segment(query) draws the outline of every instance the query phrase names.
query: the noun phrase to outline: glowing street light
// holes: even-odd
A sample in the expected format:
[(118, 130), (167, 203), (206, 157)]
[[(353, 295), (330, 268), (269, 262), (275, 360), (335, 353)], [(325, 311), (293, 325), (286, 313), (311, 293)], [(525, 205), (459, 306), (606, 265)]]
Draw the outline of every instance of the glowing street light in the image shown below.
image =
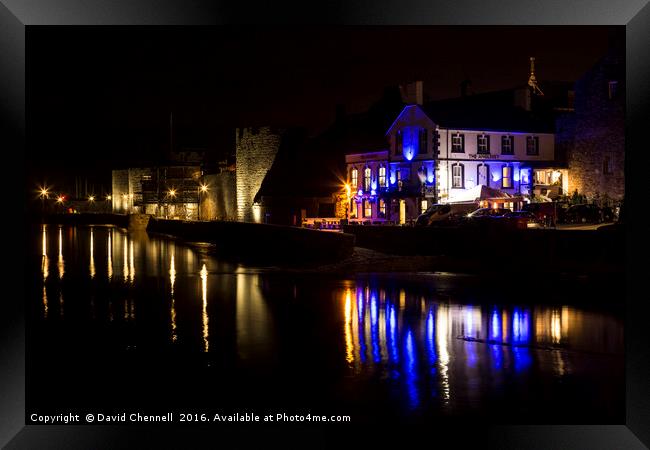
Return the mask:
[(91, 196), (88, 197), (89, 202), (94, 202), (95, 198), (92, 194)]
[(348, 220), (349, 222), (350, 206), (351, 192), (351, 188), (349, 184), (346, 183), (344, 186), (346, 194), (347, 199), (346, 210), (346, 220)]
[(106, 200), (109, 201), (113, 198), (112, 197), (110, 194), (106, 196)]
[(41, 187), (39, 191), (39, 195), (41, 199), (45, 199), (49, 198), (49, 192), (48, 188), (44, 187)]
[(176, 190), (174, 189), (169, 189), (168, 193), (170, 197), (175, 197), (176, 195)]
[(62, 204), (64, 202), (65, 198), (63, 195), (59, 195), (57, 198), (56, 202)]

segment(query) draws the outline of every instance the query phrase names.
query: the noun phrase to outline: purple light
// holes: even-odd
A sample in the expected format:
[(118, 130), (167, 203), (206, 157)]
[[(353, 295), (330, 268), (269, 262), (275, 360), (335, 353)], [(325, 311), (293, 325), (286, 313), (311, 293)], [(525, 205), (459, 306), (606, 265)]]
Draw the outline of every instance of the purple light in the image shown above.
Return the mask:
[(360, 189), (357, 194), (360, 196), (364, 195), (363, 194), (363, 190)]

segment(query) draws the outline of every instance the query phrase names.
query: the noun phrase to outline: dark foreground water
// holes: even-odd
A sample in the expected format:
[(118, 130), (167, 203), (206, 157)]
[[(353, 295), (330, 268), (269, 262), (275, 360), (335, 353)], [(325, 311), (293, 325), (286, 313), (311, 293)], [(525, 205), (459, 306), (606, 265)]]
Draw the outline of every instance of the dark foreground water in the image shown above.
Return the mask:
[(111, 226), (69, 227), (49, 225), (33, 229), (27, 269), (28, 292), (27, 403), (29, 412), (60, 414), (70, 409), (93, 412), (143, 411), (236, 412), (351, 415), (353, 423), (474, 419), (497, 423), (624, 423), (624, 369), (622, 313), (613, 307), (624, 298), (614, 282), (557, 281), (532, 274), (526, 279), (506, 274), (488, 279), (441, 273), (320, 276), (252, 269), (210, 257), (207, 246), (191, 246), (162, 237), (129, 234)]

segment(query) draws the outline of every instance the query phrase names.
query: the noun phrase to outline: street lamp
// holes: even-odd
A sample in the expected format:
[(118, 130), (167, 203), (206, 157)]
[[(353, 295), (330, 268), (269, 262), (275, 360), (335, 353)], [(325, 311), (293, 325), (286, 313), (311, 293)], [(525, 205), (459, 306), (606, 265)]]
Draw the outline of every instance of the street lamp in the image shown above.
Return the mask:
[(41, 200), (42, 206), (42, 216), (44, 213), (44, 209), (45, 199), (49, 199), (49, 192), (48, 188), (44, 187), (41, 187), (39, 192), (39, 196)]
[(208, 185), (204, 184), (200, 184), (198, 191), (198, 197), (197, 214), (198, 220), (201, 220), (201, 214), (200, 216), (201, 208), (201, 193), (206, 193), (208, 190)]
[[(167, 197), (170, 198), (175, 198), (176, 196), (176, 190), (174, 189), (169, 189), (168, 192)], [(169, 202), (167, 205), (167, 209), (166, 218), (168, 217), (169, 213)]]

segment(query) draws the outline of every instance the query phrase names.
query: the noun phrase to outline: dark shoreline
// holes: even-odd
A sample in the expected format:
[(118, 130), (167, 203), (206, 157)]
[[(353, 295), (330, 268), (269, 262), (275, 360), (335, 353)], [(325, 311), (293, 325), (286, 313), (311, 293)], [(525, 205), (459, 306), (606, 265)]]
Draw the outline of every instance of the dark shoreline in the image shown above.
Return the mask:
[[(274, 272), (327, 274), (340, 275), (364, 273), (417, 272), (446, 272), (504, 279), (512, 276), (527, 277), (533, 280), (548, 278), (585, 278), (596, 281), (605, 276), (623, 282), (625, 274), (624, 242), (625, 234), (622, 226), (608, 231), (566, 231), (544, 230), (540, 233), (533, 233), (537, 230), (459, 230), (446, 230), (437, 237), (438, 232), (426, 229), (403, 227), (350, 227), (349, 231), (355, 235), (319, 231), (293, 227), (233, 222), (189, 222), (166, 220), (150, 220), (147, 233), (173, 238), (202, 249), (213, 256), (244, 264), (252, 269)], [(127, 229), (129, 216), (113, 214), (75, 214), (31, 217), (34, 223), (67, 224), (90, 225), (112, 225)], [(419, 245), (422, 254), (414, 254), (414, 242)], [(402, 252), (385, 251), (398, 249)], [(204, 247), (197, 243), (208, 243)]]

